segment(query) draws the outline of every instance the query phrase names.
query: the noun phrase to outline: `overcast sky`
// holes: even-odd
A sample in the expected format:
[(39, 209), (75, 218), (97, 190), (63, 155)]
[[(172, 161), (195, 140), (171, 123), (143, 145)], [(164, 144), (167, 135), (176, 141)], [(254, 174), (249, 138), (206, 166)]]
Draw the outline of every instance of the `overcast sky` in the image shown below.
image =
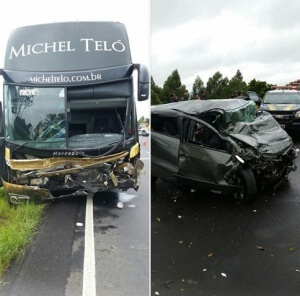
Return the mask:
[[(144, 63), (149, 69), (150, 65), (150, 4), (149, 0), (85, 0), (81, 1), (55, 0), (50, 1), (32, 0), (21, 1), (17, 0), (1, 1), (0, 20), (0, 67), (3, 68), (4, 64), (5, 47), (10, 32), (15, 28), (27, 25), (57, 22), (76, 21), (116, 21), (124, 23), (127, 29), (129, 38), (133, 63)], [(138, 104), (138, 117), (143, 115), (149, 117), (149, 101)]]
[(198, 74), (206, 84), (209, 77), (213, 76), (215, 72), (219, 71), (230, 79), (236, 73), (237, 69), (241, 71), (245, 81), (248, 82), (254, 79), (280, 85), (289, 83), (300, 78), (300, 1), (294, 0), (287, 1), (281, 0), (254, 0), (250, 1), (236, 0), (211, 0), (207, 1), (201, 0), (152, 0), (152, 75), (157, 85), (161, 86), (174, 69), (178, 69), (183, 84), (191, 91), (192, 85)]

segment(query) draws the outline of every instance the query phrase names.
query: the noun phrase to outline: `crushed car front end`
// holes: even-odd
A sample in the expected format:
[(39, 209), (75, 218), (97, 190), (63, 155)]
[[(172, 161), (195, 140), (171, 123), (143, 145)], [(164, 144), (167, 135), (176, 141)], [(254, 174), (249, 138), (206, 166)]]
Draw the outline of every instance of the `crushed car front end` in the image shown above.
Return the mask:
[(260, 112), (253, 120), (245, 121), (230, 122), (223, 131), (234, 141), (236, 149), (234, 153), (240, 158), (243, 165), (245, 164), (251, 168), (253, 172), (258, 184), (268, 184), (268, 183), (280, 185), (287, 177), (291, 171), (296, 170), (296, 166), (293, 161), (297, 157), (298, 151), (293, 144), (291, 137), (285, 132), (274, 118), (268, 112)]

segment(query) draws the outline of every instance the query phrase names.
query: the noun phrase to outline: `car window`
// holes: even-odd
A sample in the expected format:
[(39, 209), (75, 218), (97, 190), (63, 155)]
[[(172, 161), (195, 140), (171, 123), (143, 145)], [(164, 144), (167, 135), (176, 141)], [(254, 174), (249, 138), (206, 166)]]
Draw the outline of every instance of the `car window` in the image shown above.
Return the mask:
[(225, 142), (218, 134), (208, 127), (198, 122), (191, 122), (191, 127), (188, 140), (190, 143), (197, 144), (220, 150), (226, 150), (226, 144)]
[(175, 117), (160, 116), (155, 114), (151, 116), (151, 125), (152, 131), (160, 133), (165, 135), (174, 137), (179, 138), (179, 135), (177, 123), (177, 118)]
[(265, 94), (264, 103), (267, 104), (300, 104), (300, 93), (296, 92), (292, 93), (286, 92), (270, 93), (272, 92)]

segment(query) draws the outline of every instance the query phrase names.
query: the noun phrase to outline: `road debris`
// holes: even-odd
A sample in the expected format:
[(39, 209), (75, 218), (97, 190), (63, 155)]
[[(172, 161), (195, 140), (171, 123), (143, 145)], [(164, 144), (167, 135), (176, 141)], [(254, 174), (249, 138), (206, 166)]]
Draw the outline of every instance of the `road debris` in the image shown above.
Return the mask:
[(213, 255), (213, 253), (210, 253), (206, 256), (208, 257), (212, 257)]
[(169, 285), (174, 282), (172, 281), (174, 280), (168, 280), (170, 281), (166, 281), (160, 284), (164, 286), (168, 289), (170, 289)]
[(177, 242), (180, 244), (183, 244), (183, 241), (182, 240)]
[(123, 203), (122, 202), (118, 202), (117, 205), (118, 208), (122, 209), (123, 207)]
[(225, 273), (221, 273), (222, 276), (227, 278), (227, 274)]
[(157, 222), (161, 222), (161, 218), (157, 217), (156, 220)]
[(79, 222), (78, 223), (77, 221), (76, 226), (81, 227), (83, 226), (83, 223)]
[(261, 246), (257, 246), (255, 247), (261, 251), (264, 251), (264, 248)]
[(128, 207), (133, 208), (137, 207), (136, 206), (132, 204), (131, 204), (129, 205), (128, 206)]
[(297, 249), (293, 246), (292, 245), (289, 249), (290, 252), (292, 252), (296, 250)]
[(160, 295), (158, 291), (157, 292), (156, 290), (155, 295)]

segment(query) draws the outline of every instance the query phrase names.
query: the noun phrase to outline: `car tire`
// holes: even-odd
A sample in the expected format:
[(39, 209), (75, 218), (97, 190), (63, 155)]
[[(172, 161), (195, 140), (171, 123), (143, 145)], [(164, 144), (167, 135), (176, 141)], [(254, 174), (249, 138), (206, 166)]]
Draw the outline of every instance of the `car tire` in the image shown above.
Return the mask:
[(237, 183), (237, 194), (236, 192), (237, 199), (243, 202), (248, 203), (253, 202), (257, 195), (257, 186), (255, 178), (252, 170), (248, 167), (244, 167), (238, 171), (236, 175)]

